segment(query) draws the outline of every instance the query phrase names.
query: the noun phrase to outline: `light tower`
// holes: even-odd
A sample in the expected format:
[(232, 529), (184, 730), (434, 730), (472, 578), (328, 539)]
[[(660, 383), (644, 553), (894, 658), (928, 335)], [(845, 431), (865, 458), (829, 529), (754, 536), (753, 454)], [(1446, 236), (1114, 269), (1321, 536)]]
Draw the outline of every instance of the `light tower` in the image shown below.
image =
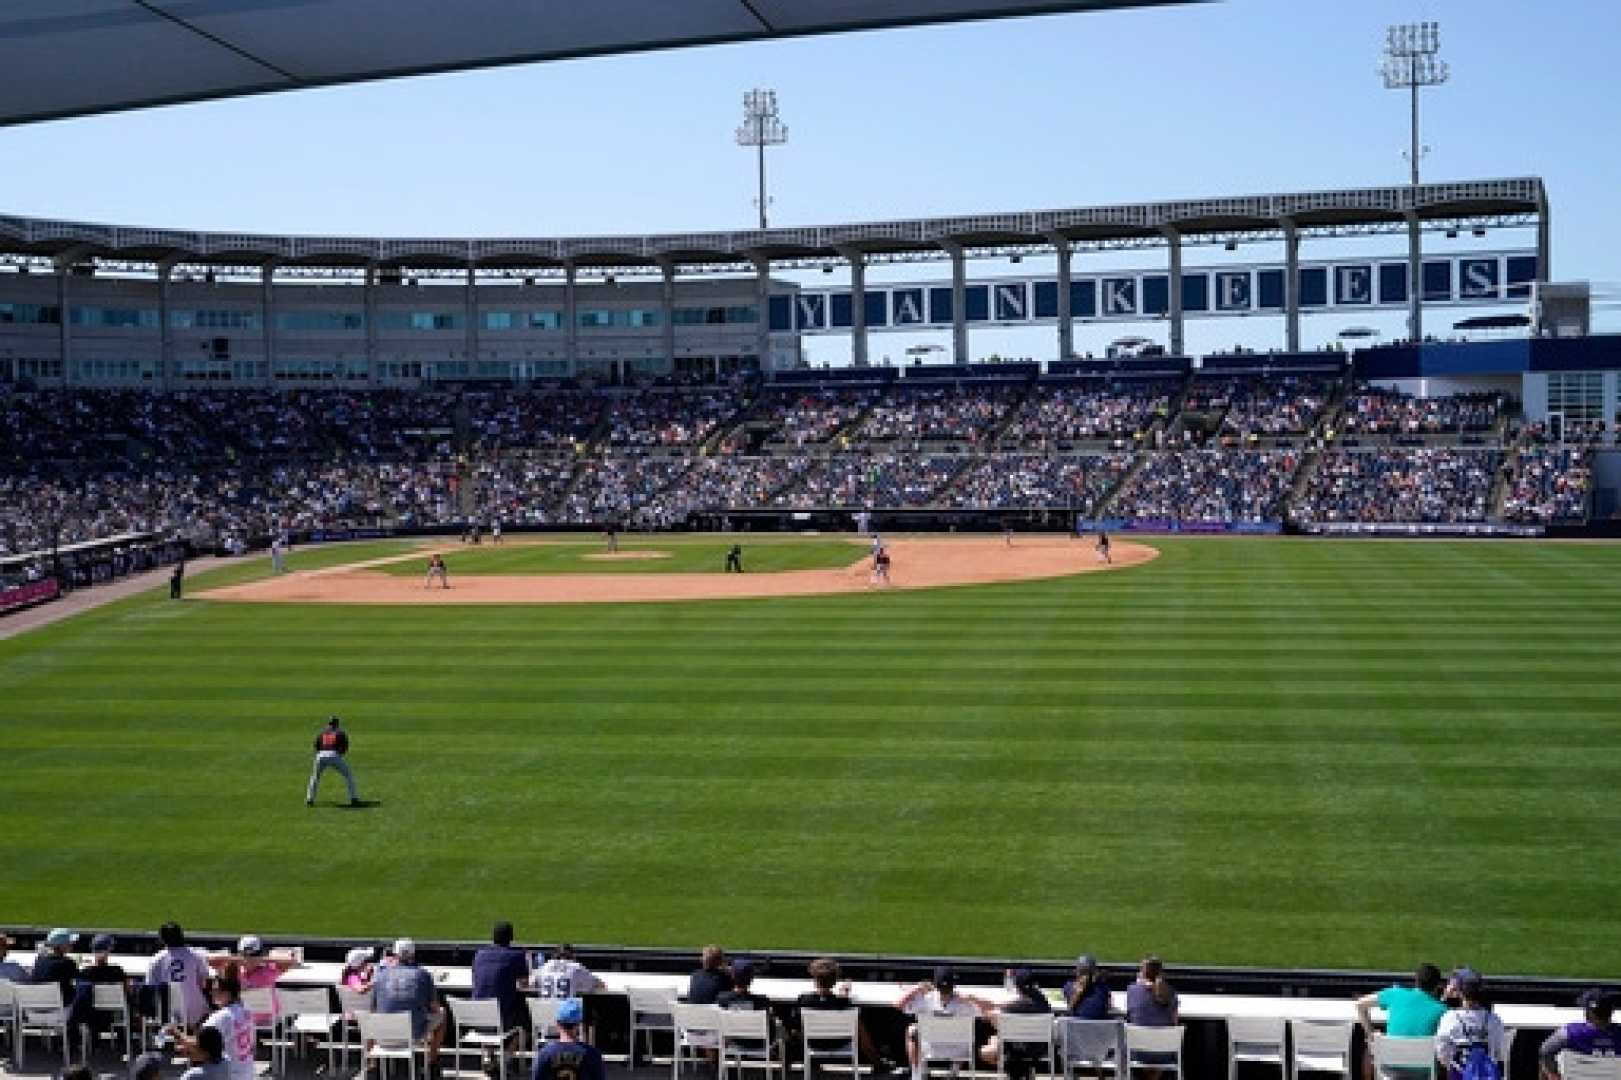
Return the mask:
[(758, 88), (745, 93), (743, 98), (744, 110), (743, 122), (736, 130), (736, 144), (745, 147), (754, 147), (757, 153), (759, 225), (762, 230), (767, 229), (767, 210), (769, 202), (766, 192), (765, 150), (767, 146), (782, 145), (788, 141), (788, 129), (780, 120), (776, 91), (769, 89)]
[(1409, 247), (1408, 299), (1409, 307), (1408, 326), (1410, 338), (1416, 342), (1422, 340), (1422, 308), (1423, 298), (1421, 229), (1418, 214), (1420, 163), (1424, 150), (1420, 145), (1419, 94), (1421, 88), (1440, 85), (1449, 79), (1449, 66), (1439, 59), (1439, 26), (1435, 21), (1388, 26), (1384, 61), (1380, 69), (1386, 88), (1409, 90), (1411, 97), (1410, 154), (1411, 206), (1408, 219)]
[(1411, 91), (1411, 149), (1409, 154), (1412, 186), (1419, 186), (1419, 161), (1426, 149), (1420, 147), (1419, 90), (1424, 87), (1441, 85), (1447, 81), (1450, 73), (1447, 63), (1439, 59), (1439, 27), (1436, 21), (1388, 26), (1384, 61), (1380, 69), (1386, 88)]

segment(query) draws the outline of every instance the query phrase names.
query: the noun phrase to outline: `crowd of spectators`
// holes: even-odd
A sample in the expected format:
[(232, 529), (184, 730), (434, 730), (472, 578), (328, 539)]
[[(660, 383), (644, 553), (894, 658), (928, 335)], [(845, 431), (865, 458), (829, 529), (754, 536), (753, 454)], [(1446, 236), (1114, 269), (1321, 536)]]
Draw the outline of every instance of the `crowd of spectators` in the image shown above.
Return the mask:
[(584, 460), (580, 464), (573, 483), (559, 506), (555, 521), (574, 524), (613, 522), (654, 526), (665, 524), (664, 495), (693, 465), (685, 458), (611, 457)]
[(1282, 520), (1281, 504), (1300, 462), (1295, 451), (1258, 451), (1178, 450), (1151, 455), (1118, 498), (1112, 509), (1113, 516), (1146, 520), (1255, 523)]
[(699, 459), (678, 485), (665, 494), (663, 501), (666, 513), (679, 520), (690, 513), (723, 511), (768, 506), (778, 492), (795, 485), (810, 465), (810, 459), (802, 454), (777, 457), (747, 458), (712, 457)]
[(940, 456), (873, 456), (842, 455), (812, 460), (796, 482), (773, 498), (773, 505), (798, 509), (832, 507), (918, 507), (932, 505), (935, 496), (965, 464), (965, 458)]
[(1293, 508), (1296, 519), (1303, 522), (1465, 523), (1486, 520), (1492, 485), (1502, 458), (1497, 450), (1434, 447), (1325, 452), (1306, 492)]
[(826, 443), (842, 430), (860, 418), (883, 393), (879, 388), (834, 387), (830, 388), (787, 388), (766, 390), (757, 401), (750, 415), (751, 421), (772, 429), (771, 441), (796, 447)]
[(1197, 412), (1222, 411), (1220, 430), (1225, 435), (1274, 437), (1306, 434), (1314, 426), (1330, 394), (1330, 381), (1317, 376), (1275, 376), (1267, 379), (1253, 376), (1221, 379), (1197, 379), (1190, 389), (1186, 409)]
[(1536, 524), (1575, 521), (1585, 518), (1592, 481), (1592, 454), (1590, 450), (1573, 447), (1541, 447), (1520, 452), (1514, 458), (1503, 508), (1503, 518), (1514, 522)]
[(1076, 456), (1005, 455), (981, 459), (973, 463), (946, 493), (942, 501), (956, 508), (1011, 509), (1053, 508), (1070, 509), (1090, 516), (1131, 467), (1132, 455), (1123, 453)]
[(551, 389), (528, 391), (481, 391), (469, 393), (466, 399), (471, 440), (476, 449), (485, 453), (520, 450), (545, 450), (572, 449), (589, 441), (600, 427), (608, 402), (602, 394), (584, 390)]
[(647, 391), (619, 393), (613, 396), (608, 416), (608, 442), (615, 447), (683, 447), (701, 444), (717, 431), (721, 424), (738, 412), (739, 404), (736, 395), (726, 389), (700, 392)]
[(1038, 386), (1002, 432), (1000, 443), (1011, 446), (1061, 445), (1084, 441), (1127, 440), (1147, 430), (1155, 420), (1168, 416), (1169, 404), (1177, 389), (1173, 380), (1149, 380), (1123, 381), (1102, 385), (1090, 381)]
[(880, 442), (904, 442), (955, 441), (977, 443), (995, 430), (1010, 409), (1025, 393), (1025, 386), (998, 383), (988, 386), (960, 385), (898, 389), (876, 403), (854, 435), (860, 440)]
[(1388, 389), (1370, 386), (1362, 389), (1348, 398), (1341, 423), (1346, 434), (1402, 436), (1438, 435), (1488, 431), (1495, 425), (1506, 403), (1504, 395), (1496, 393), (1478, 393), (1431, 397), (1418, 397)]

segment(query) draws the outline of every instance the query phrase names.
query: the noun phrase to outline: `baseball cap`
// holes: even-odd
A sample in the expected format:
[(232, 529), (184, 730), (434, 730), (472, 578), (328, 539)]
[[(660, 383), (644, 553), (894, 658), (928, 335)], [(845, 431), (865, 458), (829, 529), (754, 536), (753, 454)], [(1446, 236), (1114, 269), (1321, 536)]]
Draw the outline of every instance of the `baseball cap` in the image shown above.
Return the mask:
[(416, 954), (416, 946), (414, 940), (409, 938), (400, 938), (395, 941), (393, 947), (394, 954), (401, 959), (414, 959)]
[(341, 723), (340, 718), (336, 715), (330, 715), (327, 720), (328, 725), (335, 726), (339, 725)]
[(70, 946), (78, 940), (78, 934), (66, 928), (54, 928), (45, 939), (44, 944), (49, 947), (57, 947)]
[(755, 967), (753, 961), (746, 959), (733, 960), (731, 968), (734, 981), (746, 981), (752, 979), (755, 974)]
[(147, 1080), (151, 1078), (161, 1076), (165, 1063), (164, 1055), (154, 1052), (147, 1052), (138, 1056), (132, 1065), (131, 1074), (133, 1080)]
[(103, 933), (94, 936), (91, 943), (91, 952), (96, 953), (109, 953), (113, 951), (116, 945), (116, 939), (111, 935)]
[(1019, 989), (1039, 988), (1039, 982), (1030, 968), (1018, 968), (1013, 971), (1012, 978), (1013, 985)]
[(239, 939), (237, 946), (237, 952), (246, 957), (259, 957), (265, 955), (266, 948), (261, 938), (256, 935), (245, 935)]
[(559, 1006), (556, 1019), (558, 1024), (578, 1025), (583, 1023), (583, 1003), (578, 997), (571, 997), (562, 1001)]
[(932, 982), (938, 988), (954, 988), (957, 983), (957, 973), (954, 967), (947, 965), (941, 965), (934, 969)]
[(1601, 988), (1592, 988), (1583, 992), (1578, 999), (1577, 1004), (1585, 1010), (1605, 1012), (1613, 1011), (1615, 1004), (1615, 995)]
[(1083, 971), (1095, 972), (1098, 968), (1098, 963), (1095, 957), (1091, 954), (1081, 954), (1077, 959), (1076, 964), (1076, 968)]
[(372, 960), (373, 952), (370, 948), (362, 947), (356, 947), (350, 949), (345, 956), (345, 966), (351, 968), (356, 968)]
[(1452, 971), (1451, 980), (1460, 991), (1467, 993), (1478, 993), (1483, 987), (1483, 979), (1479, 972), (1469, 966), (1460, 966)]

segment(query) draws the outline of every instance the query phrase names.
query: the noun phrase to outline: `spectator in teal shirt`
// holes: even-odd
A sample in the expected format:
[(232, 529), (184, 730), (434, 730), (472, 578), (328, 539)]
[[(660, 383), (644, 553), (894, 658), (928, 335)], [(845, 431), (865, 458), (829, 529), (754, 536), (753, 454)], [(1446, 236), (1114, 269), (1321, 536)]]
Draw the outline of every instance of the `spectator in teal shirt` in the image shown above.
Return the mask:
[[(1385, 1035), (1394, 1038), (1432, 1038), (1448, 1008), (1440, 998), (1445, 981), (1438, 968), (1428, 963), (1418, 966), (1412, 987), (1391, 987), (1360, 998), (1355, 1003), (1359, 1021), (1371, 1047), (1375, 1032), (1371, 1010), (1376, 1006), (1386, 1012)], [(1372, 1053), (1365, 1060), (1365, 1077), (1373, 1077)]]

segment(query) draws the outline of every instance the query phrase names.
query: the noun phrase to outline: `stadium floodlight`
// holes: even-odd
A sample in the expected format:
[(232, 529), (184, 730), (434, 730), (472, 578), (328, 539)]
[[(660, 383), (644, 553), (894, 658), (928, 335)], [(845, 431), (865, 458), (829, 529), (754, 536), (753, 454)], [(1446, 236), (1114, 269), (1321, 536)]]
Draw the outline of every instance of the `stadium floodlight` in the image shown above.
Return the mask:
[(1408, 90), (1411, 96), (1411, 148), (1409, 154), (1412, 186), (1418, 188), (1420, 157), (1429, 149), (1419, 144), (1419, 93), (1421, 88), (1440, 85), (1448, 81), (1450, 74), (1448, 63), (1439, 59), (1440, 38), (1439, 25), (1435, 21), (1388, 26), (1381, 74), (1387, 89)]
[(743, 121), (736, 131), (736, 141), (739, 146), (755, 148), (757, 154), (759, 227), (763, 230), (767, 228), (767, 210), (769, 202), (766, 192), (765, 150), (767, 146), (784, 145), (788, 140), (788, 128), (780, 120), (776, 91), (769, 89), (758, 88), (743, 94), (744, 114)]

